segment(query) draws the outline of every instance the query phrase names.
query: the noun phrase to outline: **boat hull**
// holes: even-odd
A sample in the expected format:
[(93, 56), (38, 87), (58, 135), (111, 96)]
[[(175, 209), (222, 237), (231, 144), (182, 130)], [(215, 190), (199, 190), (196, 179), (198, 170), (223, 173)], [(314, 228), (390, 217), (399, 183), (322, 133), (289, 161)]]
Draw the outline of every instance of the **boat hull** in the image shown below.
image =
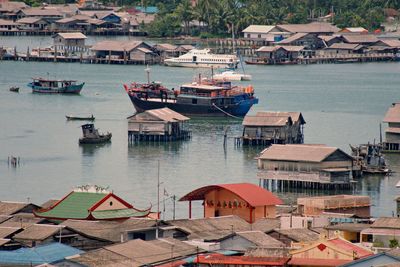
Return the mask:
[(156, 109), (167, 107), (181, 114), (189, 116), (214, 117), (226, 117), (230, 115), (238, 117), (244, 117), (248, 112), (253, 105), (258, 103), (258, 99), (254, 98), (243, 100), (236, 104), (221, 106), (197, 105), (185, 104), (173, 102), (166, 102), (146, 100), (139, 98), (134, 94), (128, 94), (137, 112), (143, 112), (147, 110)]
[(164, 64), (168, 66), (175, 67), (179, 67), (198, 68), (236, 68), (237, 66), (237, 64), (231, 63), (233, 64), (228, 63), (220, 64), (209, 63), (189, 62), (176, 62), (164, 61)]
[(94, 121), (95, 119), (95, 117), (93, 116), (89, 117), (85, 117), (71, 116), (66, 115), (66, 119), (69, 120), (79, 120)]
[(110, 132), (109, 134), (103, 135), (100, 136), (95, 138), (83, 137), (79, 139), (79, 144), (97, 144), (109, 142), (111, 141), (112, 134)]
[(46, 87), (36, 86), (31, 83), (29, 83), (28, 86), (32, 88), (32, 92), (35, 93), (51, 94), (55, 93), (68, 94), (79, 94), (81, 91), (85, 83), (83, 83), (75, 85), (71, 85), (63, 87), (55, 88), (50, 87)]

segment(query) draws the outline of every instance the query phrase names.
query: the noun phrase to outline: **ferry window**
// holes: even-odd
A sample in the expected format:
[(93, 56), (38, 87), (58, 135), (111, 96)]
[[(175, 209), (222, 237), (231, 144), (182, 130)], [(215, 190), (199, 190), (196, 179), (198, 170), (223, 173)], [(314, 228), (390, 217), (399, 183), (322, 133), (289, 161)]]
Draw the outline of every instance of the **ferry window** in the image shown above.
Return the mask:
[(197, 104), (197, 99), (192, 99), (192, 104)]

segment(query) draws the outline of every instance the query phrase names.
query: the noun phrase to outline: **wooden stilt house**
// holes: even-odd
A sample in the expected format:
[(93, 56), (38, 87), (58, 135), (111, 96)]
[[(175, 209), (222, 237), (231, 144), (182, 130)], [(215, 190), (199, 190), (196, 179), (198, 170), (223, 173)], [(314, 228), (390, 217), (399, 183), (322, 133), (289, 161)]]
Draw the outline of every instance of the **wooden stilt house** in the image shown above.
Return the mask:
[(128, 138), (129, 143), (133, 143), (141, 141), (153, 141), (157, 142), (162, 141), (166, 141), (185, 140), (190, 138), (191, 134), (186, 123), (190, 119), (168, 108), (162, 108), (160, 109), (148, 110), (142, 113), (135, 114), (128, 118)]
[(305, 122), (304, 118), (300, 112), (259, 112), (254, 116), (249, 115), (244, 118), (243, 125), (243, 133), (241, 140), (244, 145), (260, 145), (283, 144), (300, 144), (304, 142), (304, 138), (303, 129)]

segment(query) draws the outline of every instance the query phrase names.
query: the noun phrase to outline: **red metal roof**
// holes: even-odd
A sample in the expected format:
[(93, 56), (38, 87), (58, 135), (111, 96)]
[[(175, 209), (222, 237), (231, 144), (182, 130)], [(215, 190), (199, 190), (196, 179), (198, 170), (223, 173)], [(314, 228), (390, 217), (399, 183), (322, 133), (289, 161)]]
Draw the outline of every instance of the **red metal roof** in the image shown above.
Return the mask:
[(269, 191), (256, 185), (248, 183), (238, 183), (236, 184), (228, 184), (212, 185), (199, 188), (189, 193), (182, 197), (179, 201), (204, 200), (206, 194), (211, 191), (216, 190), (221, 190), (223, 189), (231, 192), (246, 201), (250, 205), (254, 207), (261, 206), (278, 205), (283, 204), (282, 200), (280, 199)]
[(373, 255), (373, 252), (369, 250), (363, 248), (345, 240), (343, 240), (339, 238), (333, 238), (335, 239), (331, 239), (327, 240), (327, 242), (336, 246), (337, 247), (342, 249), (346, 251), (352, 251), (356, 252), (357, 255), (355, 256), (358, 258), (362, 258), (368, 256)]
[(324, 259), (306, 258), (291, 258), (291, 259), (288, 263), (288, 265), (292, 265), (318, 266), (340, 266), (347, 263), (351, 262), (352, 260), (332, 259)]
[(194, 259), (194, 263), (211, 264), (211, 265), (215, 264), (222, 265), (247, 265), (268, 266), (268, 265), (275, 266), (281, 266), (285, 265), (289, 258), (269, 257), (263, 257), (241, 256), (228, 256), (217, 254), (212, 254), (210, 255), (200, 255)]

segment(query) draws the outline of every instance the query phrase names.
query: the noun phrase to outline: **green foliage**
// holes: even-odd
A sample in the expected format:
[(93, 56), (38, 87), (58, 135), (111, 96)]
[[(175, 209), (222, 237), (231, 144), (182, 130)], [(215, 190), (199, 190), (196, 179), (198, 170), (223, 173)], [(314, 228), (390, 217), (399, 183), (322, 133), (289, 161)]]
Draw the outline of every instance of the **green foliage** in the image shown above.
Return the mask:
[(394, 239), (389, 240), (389, 247), (391, 248), (395, 248), (399, 246), (399, 244), (398, 240), (394, 238)]
[(147, 31), (150, 36), (159, 37), (171, 37), (179, 35), (181, 32), (181, 24), (176, 14), (172, 13), (171, 14), (167, 14), (163, 16), (157, 16), (157, 18), (151, 23), (145, 27)]

